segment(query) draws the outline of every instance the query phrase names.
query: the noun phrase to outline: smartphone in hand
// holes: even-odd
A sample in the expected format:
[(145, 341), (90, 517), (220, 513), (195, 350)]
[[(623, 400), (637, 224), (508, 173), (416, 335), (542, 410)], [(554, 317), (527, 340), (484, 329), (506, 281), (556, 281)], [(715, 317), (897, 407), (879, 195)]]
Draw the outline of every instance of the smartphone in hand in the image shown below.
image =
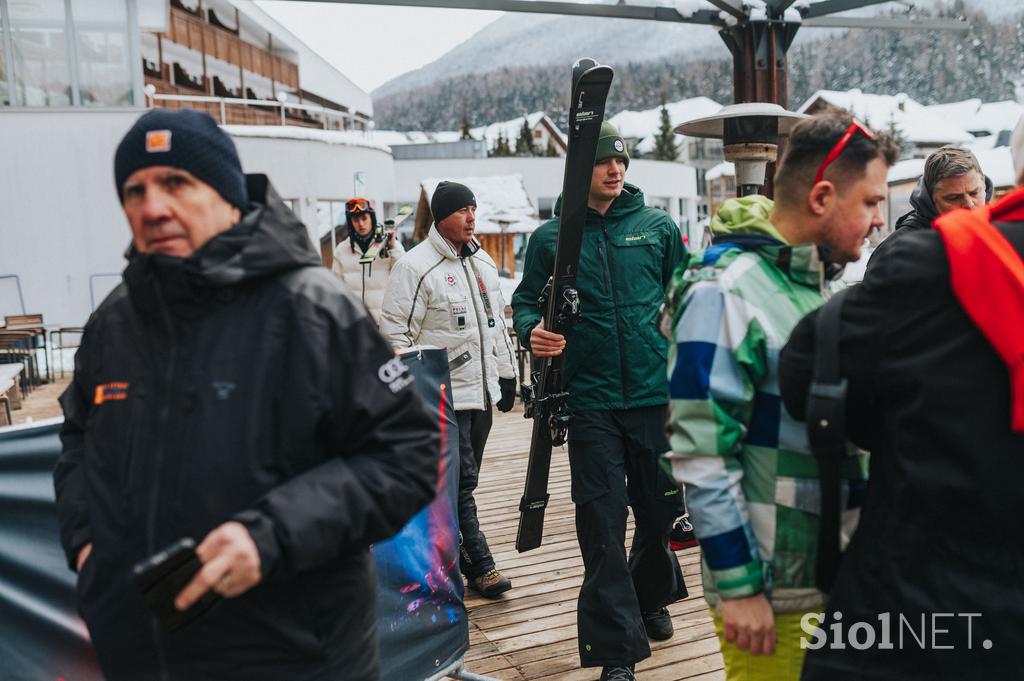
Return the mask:
[(181, 611), (175, 607), (174, 602), (177, 596), (203, 566), (195, 551), (195, 542), (190, 538), (183, 538), (133, 566), (133, 576), (147, 606), (156, 616), (163, 631), (168, 632), (173, 631), (197, 619), (219, 600), (219, 595), (211, 590), (187, 610)]

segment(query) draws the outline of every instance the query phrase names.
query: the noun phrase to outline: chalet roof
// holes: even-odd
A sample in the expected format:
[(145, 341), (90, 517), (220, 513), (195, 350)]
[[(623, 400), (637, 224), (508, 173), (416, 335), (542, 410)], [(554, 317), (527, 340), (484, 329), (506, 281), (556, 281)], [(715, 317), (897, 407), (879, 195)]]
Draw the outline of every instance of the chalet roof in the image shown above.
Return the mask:
[(915, 144), (968, 144), (974, 139), (972, 135), (957, 125), (944, 119), (904, 94), (891, 95), (869, 94), (857, 89), (846, 91), (818, 90), (798, 110), (801, 114), (816, 109), (824, 103), (847, 110), (870, 127), (885, 132), (894, 125), (906, 140)]
[(1024, 114), (1024, 105), (1011, 100), (987, 103), (976, 98), (953, 103), (933, 105), (924, 107), (930, 112), (974, 135), (997, 135), (1004, 130), (1013, 130), (1017, 123)]
[[(524, 116), (516, 118), (470, 129), (471, 135), (476, 139), (486, 140), (489, 148), (494, 148), (501, 133), (513, 146), (523, 124)], [(542, 110), (525, 115), (528, 127), (532, 130), (543, 124), (552, 132), (557, 134), (563, 142), (567, 144), (567, 137)]]
[[(634, 148), (641, 153), (648, 153), (653, 150), (656, 136), (659, 132), (661, 106), (642, 111), (625, 110), (610, 118), (609, 122), (613, 124), (624, 138), (639, 140)], [(721, 109), (722, 105), (709, 98), (701, 96), (665, 104), (673, 128), (683, 122), (715, 114)]]

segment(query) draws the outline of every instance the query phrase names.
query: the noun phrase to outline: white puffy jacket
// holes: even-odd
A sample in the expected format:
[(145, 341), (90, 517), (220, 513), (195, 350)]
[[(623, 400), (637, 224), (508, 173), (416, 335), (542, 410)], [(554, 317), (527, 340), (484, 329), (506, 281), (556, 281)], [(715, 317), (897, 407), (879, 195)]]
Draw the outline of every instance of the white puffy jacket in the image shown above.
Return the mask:
[[(393, 267), (381, 314), (380, 330), (396, 350), (419, 345), (443, 346), (448, 350), (455, 410), (484, 409), (487, 403), (494, 404), (500, 397), (498, 378), (517, 378), (514, 349), (504, 322), (504, 304), (494, 260), (474, 242), (460, 254), (432, 227), (426, 240), (414, 247)], [(490, 397), (485, 401), (485, 388)]]
[(391, 272), (395, 264), (406, 252), (396, 237), (394, 247), (390, 248), (388, 257), (376, 259), (373, 263), (363, 264), (358, 263), (362, 253), (350, 239), (346, 239), (335, 248), (332, 271), (341, 278), (350, 291), (361, 299), (375, 321), (379, 324), (380, 311)]

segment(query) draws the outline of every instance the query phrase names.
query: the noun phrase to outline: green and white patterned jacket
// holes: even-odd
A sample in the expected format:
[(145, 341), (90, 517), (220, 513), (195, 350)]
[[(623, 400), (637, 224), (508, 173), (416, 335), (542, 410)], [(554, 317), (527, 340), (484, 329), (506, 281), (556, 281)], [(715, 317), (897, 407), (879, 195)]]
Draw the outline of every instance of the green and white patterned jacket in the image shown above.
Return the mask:
[[(667, 455), (674, 478), (686, 485), (688, 507), (702, 550), (705, 594), (710, 603), (766, 592), (778, 613), (820, 608), (823, 596), (814, 586), (820, 496), (817, 466), (809, 448), (804, 424), (792, 418), (782, 405), (778, 384), (778, 354), (798, 321), (823, 303), (824, 267), (814, 244), (789, 246), (769, 221), (773, 202), (759, 195), (725, 202), (712, 223), (716, 244), (692, 255), (677, 268), (669, 287), (663, 330), (672, 342), (668, 366), (671, 396), (669, 429), (672, 452)], [(844, 472), (844, 535), (855, 527), (866, 479), (867, 456), (852, 447)]]

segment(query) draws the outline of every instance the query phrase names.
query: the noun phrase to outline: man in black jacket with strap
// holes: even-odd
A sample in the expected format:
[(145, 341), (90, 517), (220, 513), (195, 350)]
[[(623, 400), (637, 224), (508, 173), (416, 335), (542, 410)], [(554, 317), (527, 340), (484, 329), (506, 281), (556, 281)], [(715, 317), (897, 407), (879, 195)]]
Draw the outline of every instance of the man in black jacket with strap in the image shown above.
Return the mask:
[[(803, 669), (802, 681), (851, 680), (951, 681), (1018, 678), (1024, 665), (1024, 592), (1020, 587), (1024, 548), (1019, 522), (1024, 513), (1024, 361), (1024, 125), (1023, 119), (1014, 135), (1014, 159), (1019, 187), (998, 202), (969, 211), (953, 210), (937, 218), (934, 229), (913, 231), (874, 258), (863, 283), (826, 306), (840, 304), (839, 365), (847, 384), (846, 432), (851, 441), (871, 452), (870, 481), (857, 530), (844, 557), (822, 621), (804, 628), (810, 648)], [(780, 355), (780, 389), (787, 409), (797, 418), (804, 415), (815, 356), (818, 309), (799, 323)]]
[[(393, 534), (434, 495), (439, 438), (405, 367), (392, 352), (361, 305), (320, 262), (303, 227), (262, 176), (244, 176), (232, 141), (205, 113), (155, 110), (141, 117), (123, 139), (115, 156), (115, 181), (134, 238), (123, 280), (89, 319), (76, 360), (74, 380), (61, 398), (65, 419), (55, 483), (62, 540), (70, 566), (78, 571), (78, 602), (107, 680), (365, 680), (378, 678), (376, 599), (368, 545)], [(224, 598), (188, 625), (166, 634), (157, 627), (131, 580), (132, 565), (183, 537), (194, 537), (202, 568), (174, 601), (184, 611), (210, 590)]]

